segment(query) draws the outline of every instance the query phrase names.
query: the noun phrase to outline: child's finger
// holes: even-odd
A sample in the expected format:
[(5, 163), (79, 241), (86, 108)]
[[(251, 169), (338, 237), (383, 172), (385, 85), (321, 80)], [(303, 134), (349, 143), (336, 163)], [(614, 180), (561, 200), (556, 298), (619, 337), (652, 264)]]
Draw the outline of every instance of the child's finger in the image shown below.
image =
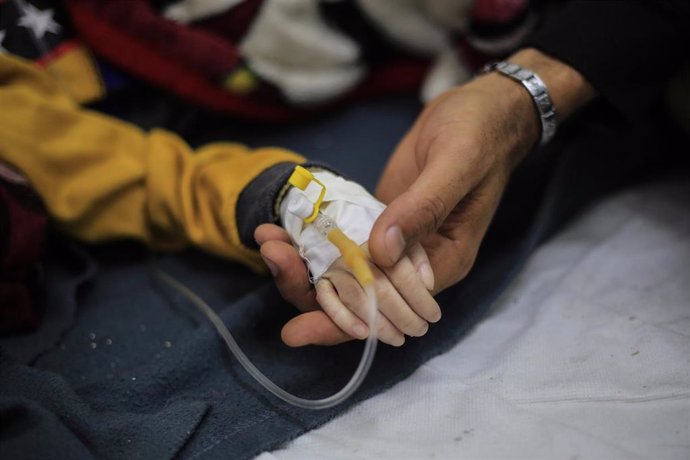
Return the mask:
[(426, 286), (427, 290), (432, 291), (434, 286), (434, 275), (428, 255), (420, 243), (415, 243), (408, 249), (407, 254), (415, 269), (418, 275)]
[(339, 328), (354, 337), (364, 339), (368, 336), (369, 330), (365, 322), (359, 318), (343, 304), (339, 297), (338, 293), (329, 279), (323, 278), (316, 284), (316, 299), (324, 311)]
[[(422, 336), (427, 332), (429, 327), (427, 321), (418, 315), (398, 292), (397, 288), (391, 282), (384, 273), (377, 269), (374, 269), (375, 283), (375, 288), (378, 301), (379, 311), (387, 317), (395, 327), (405, 334), (416, 337)], [(415, 273), (415, 279), (417, 283), (421, 283)], [(422, 285), (422, 291), (428, 292)]]
[[(334, 288), (338, 301), (342, 305), (355, 315), (366, 324), (366, 321), (369, 316), (369, 305), (368, 300), (364, 291), (354, 277), (348, 271), (337, 269), (328, 271), (324, 277), (328, 279)], [(393, 346), (401, 346), (405, 342), (404, 334), (394, 326), (391, 322), (379, 309), (379, 314), (377, 318), (376, 331), (376, 335), (379, 340)]]
[[(375, 288), (380, 316), (388, 319), (394, 329), (411, 336), (423, 336), (429, 328), (426, 321), (415, 313), (400, 295), (385, 274), (372, 264), (369, 265), (375, 278)], [(341, 283), (343, 288), (338, 283), (334, 283), (342, 299), (357, 296), (355, 292), (349, 292), (345, 296), (341, 290), (354, 285), (363, 294), (361, 286), (356, 282)], [(332, 270), (328, 277), (336, 279), (343, 274), (347, 275), (346, 280), (354, 279), (348, 270), (342, 269), (340, 270)], [(366, 318), (367, 312), (363, 311), (354, 311), (362, 318)], [(418, 278), (414, 278), (418, 286), (421, 282)], [(335, 264), (343, 264), (340, 259)], [(365, 244), (362, 249), (367, 250)], [(427, 292), (423, 286), (422, 291)], [(409, 264), (409, 259), (405, 258)], [(357, 308), (355, 304), (352, 308)]]
[(423, 283), (409, 258), (404, 257), (392, 267), (385, 269), (386, 275), (396, 290), (396, 294), (402, 297), (403, 301), (418, 315), (426, 321), (434, 323), (441, 319), (441, 311), (438, 304), (430, 293), (425, 287)]

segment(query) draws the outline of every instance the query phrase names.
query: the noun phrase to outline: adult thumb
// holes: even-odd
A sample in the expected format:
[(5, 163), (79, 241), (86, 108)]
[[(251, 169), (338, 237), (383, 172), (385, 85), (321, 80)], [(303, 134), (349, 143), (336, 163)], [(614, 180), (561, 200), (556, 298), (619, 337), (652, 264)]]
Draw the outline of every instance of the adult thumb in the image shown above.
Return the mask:
[[(407, 191), (392, 200), (373, 226), (369, 242), (369, 249), (373, 260), (377, 265), (386, 267), (394, 265), (403, 255), (408, 246), (435, 232), (445, 220), (451, 211), (469, 190), (470, 186), (454, 168), (438, 157), (427, 162), (421, 173)], [(398, 180), (389, 176), (381, 180)]]

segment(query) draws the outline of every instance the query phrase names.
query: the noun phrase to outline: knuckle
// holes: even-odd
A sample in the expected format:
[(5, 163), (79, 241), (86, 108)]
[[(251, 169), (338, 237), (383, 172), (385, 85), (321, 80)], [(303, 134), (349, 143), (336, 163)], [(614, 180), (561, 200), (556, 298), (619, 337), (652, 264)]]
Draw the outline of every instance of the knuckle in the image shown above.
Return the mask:
[(337, 308), (333, 311), (332, 318), (333, 322), (337, 325), (341, 327), (347, 328), (347, 326), (351, 326), (351, 319), (343, 309), (344, 308)]
[(362, 306), (366, 304), (366, 295), (364, 292), (355, 282), (349, 283), (340, 290), (339, 293), (342, 302), (352, 310), (355, 310)]
[(421, 197), (418, 206), (421, 228), (424, 234), (429, 234), (437, 230), (441, 225), (445, 219), (448, 213), (448, 207), (442, 199), (438, 197)]
[(455, 273), (461, 278), (459, 279), (464, 279), (468, 275), (472, 268), (476, 259), (476, 252), (472, 252), (461, 257), (456, 261)]
[(378, 289), (382, 288), (388, 281), (387, 275), (382, 271), (377, 269), (378, 270), (372, 270), (373, 276), (374, 276), (375, 288)]
[(317, 302), (319, 305), (323, 305), (324, 299), (324, 298), (326, 295), (326, 294), (323, 288), (317, 288), (316, 291), (315, 298)]
[(482, 146), (484, 143), (481, 138), (481, 136), (464, 136), (461, 138), (454, 137), (453, 140), (455, 149), (454, 149), (457, 154), (467, 158), (468, 157), (476, 157), (479, 152), (482, 151)]
[(387, 274), (393, 286), (399, 290), (412, 285), (418, 281), (420, 277), (419, 274), (412, 263), (403, 263), (403, 258), (399, 263), (390, 270)]
[(378, 273), (374, 275), (375, 280), (374, 285), (374, 290), (378, 300), (379, 300), (379, 303), (384, 303), (388, 301), (390, 296), (389, 294), (390, 286), (388, 279), (384, 274), (378, 274)]
[(328, 301), (330, 297), (334, 294), (335, 290), (332, 283), (329, 279), (323, 278), (319, 280), (314, 289), (315, 293), (315, 299), (319, 304), (323, 304), (323, 302)]

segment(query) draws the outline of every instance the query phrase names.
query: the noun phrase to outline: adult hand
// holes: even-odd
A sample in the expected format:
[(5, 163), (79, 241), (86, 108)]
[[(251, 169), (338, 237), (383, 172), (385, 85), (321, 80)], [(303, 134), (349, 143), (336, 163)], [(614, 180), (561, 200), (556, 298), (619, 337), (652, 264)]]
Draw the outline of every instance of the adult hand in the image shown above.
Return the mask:
[[(374, 261), (377, 265), (385, 267), (395, 263), (410, 244), (421, 241), (430, 259), (436, 282), (435, 293), (463, 279), (473, 265), (480, 245), (495, 212), (512, 171), (540, 137), (541, 129), (538, 113), (529, 93), (518, 83), (502, 75), (491, 73), (441, 95), (429, 104), (393, 154), (378, 185), (377, 198), (389, 204), (372, 229), (369, 246)], [(524, 50), (509, 60), (537, 72), (546, 83), (555, 106), (559, 109), (559, 122), (594, 96), (592, 89), (579, 74), (571, 68), (534, 50)]]
[[(441, 95), (427, 107), (393, 154), (378, 186), (377, 195), (383, 202), (390, 203), (373, 228), (369, 248), (375, 263), (383, 267), (394, 265), (414, 241), (421, 241), (430, 258), (435, 280), (434, 292), (438, 292), (463, 278), (470, 269), (512, 170), (540, 137), (540, 123), (533, 101), (521, 85), (501, 75), (489, 74)], [(283, 297), (303, 312), (286, 324), (283, 330), (283, 342), (292, 346), (311, 344), (330, 345), (353, 339), (336, 325), (318, 306), (306, 269), (284, 230), (274, 225), (263, 225), (256, 230), (255, 237), (261, 248), (261, 253), (272, 272)], [(561, 122), (595, 96), (593, 89), (579, 73), (570, 67), (535, 50), (529, 49), (515, 54), (509, 60), (536, 72), (545, 81)]]

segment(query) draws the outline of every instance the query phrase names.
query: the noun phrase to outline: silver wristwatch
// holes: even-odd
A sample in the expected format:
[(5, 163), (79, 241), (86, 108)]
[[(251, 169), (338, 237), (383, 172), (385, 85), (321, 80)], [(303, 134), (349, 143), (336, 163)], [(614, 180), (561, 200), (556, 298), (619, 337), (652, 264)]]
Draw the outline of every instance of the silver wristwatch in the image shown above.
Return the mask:
[(522, 84), (530, 94), (534, 102), (539, 113), (542, 130), (540, 144), (544, 144), (550, 141), (555, 134), (557, 127), (556, 112), (552, 101), (548, 93), (546, 86), (541, 78), (533, 72), (523, 68), (521, 66), (503, 61), (488, 64), (482, 69), (481, 73), (489, 72), (494, 70)]

